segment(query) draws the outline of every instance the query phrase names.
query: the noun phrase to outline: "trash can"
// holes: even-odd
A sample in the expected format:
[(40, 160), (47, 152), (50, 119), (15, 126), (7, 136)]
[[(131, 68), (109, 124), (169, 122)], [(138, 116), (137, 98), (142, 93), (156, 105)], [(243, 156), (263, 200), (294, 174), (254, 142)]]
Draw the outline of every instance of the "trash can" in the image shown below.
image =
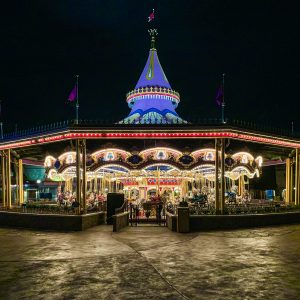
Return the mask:
[(177, 209), (177, 232), (182, 233), (186, 233), (190, 231), (190, 227), (189, 224), (190, 220), (189, 215), (189, 207), (180, 207), (180, 205)]

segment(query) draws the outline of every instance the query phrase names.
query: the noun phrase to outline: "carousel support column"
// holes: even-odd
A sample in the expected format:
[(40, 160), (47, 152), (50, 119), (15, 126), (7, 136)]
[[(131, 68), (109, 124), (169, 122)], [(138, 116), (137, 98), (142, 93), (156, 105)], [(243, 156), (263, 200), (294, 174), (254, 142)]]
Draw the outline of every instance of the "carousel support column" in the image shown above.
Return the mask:
[(6, 190), (7, 194), (6, 198), (7, 202), (6, 201), (7, 208), (11, 209), (11, 153), (9, 148), (7, 151), (6, 168)]
[(286, 161), (286, 189), (285, 198), (285, 202), (288, 203), (290, 202), (290, 168), (291, 162), (290, 158), (287, 158)]
[(2, 180), (2, 203), (3, 207), (5, 207), (7, 206), (6, 195), (6, 157), (4, 149), (2, 152), (1, 150), (1, 162)]
[(86, 192), (87, 188), (86, 173), (86, 140), (82, 140), (82, 166), (83, 170), (82, 177), (82, 193), (83, 197), (82, 202), (82, 210), (85, 215), (86, 211)]
[(220, 206), (219, 189), (219, 143), (218, 139), (215, 139), (215, 208), (216, 214), (219, 214), (220, 212)]
[(295, 175), (295, 205), (299, 205), (300, 203), (300, 198), (299, 200), (300, 192), (300, 181), (299, 158), (299, 150), (297, 147), (296, 152), (296, 158)]
[(13, 162), (15, 177), (15, 193), (14, 202), (18, 207), (20, 204), (20, 195), (19, 178), (19, 167), (18, 160), (16, 159), (14, 159)]
[(18, 167), (19, 171), (18, 175), (19, 179), (18, 177), (19, 181), (18, 179), (19, 185), (19, 203), (21, 206), (24, 202), (24, 193), (23, 176), (23, 164), (22, 159), (19, 159), (18, 161), (19, 169)]
[(225, 208), (225, 140), (223, 139), (221, 139), (221, 191), (220, 204), (220, 208), (221, 214), (224, 214)]
[(93, 185), (93, 189), (94, 193), (98, 193), (97, 187), (98, 181), (97, 175), (96, 177), (95, 175)]
[(244, 175), (241, 175), (240, 178), (240, 183), (241, 191), (241, 195), (243, 198), (244, 190)]
[[(80, 168), (81, 164), (80, 153), (80, 140), (77, 139), (76, 142), (76, 198), (78, 199), (76, 199), (79, 205), (79, 208), (82, 206), (81, 205), (81, 172)], [(78, 208), (78, 215), (80, 212), (80, 208), (79, 210)]]
[(295, 154), (295, 167), (294, 184), (294, 197), (295, 205), (297, 205), (298, 199), (297, 200), (298, 196), (298, 182), (299, 178), (298, 173), (299, 158), (298, 155), (299, 157), (298, 149), (296, 149)]
[(294, 202), (294, 167), (293, 158), (291, 159), (290, 168), (290, 186), (289, 190), (290, 194), (290, 199), (289, 203)]

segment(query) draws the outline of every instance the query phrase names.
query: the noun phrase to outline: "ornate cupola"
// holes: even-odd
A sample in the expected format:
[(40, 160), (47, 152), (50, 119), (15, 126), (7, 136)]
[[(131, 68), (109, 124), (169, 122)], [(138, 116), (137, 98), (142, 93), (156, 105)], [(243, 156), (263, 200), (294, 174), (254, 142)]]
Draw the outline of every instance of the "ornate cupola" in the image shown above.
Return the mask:
[(157, 35), (157, 29), (148, 29), (151, 39), (151, 46), (146, 64), (135, 88), (127, 94), (126, 100), (131, 111), (129, 115), (119, 123), (132, 124), (177, 124), (188, 123), (179, 117), (175, 110), (180, 102), (180, 97), (179, 93), (173, 90), (170, 85), (160, 64), (155, 45), (155, 39)]

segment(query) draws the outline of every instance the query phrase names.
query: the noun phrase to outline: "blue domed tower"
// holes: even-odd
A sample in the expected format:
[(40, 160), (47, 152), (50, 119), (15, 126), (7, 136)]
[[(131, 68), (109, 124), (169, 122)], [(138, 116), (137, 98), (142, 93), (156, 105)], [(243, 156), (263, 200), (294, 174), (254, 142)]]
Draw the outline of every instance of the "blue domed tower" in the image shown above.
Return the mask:
[(131, 111), (129, 115), (118, 123), (133, 124), (180, 124), (187, 123), (186, 121), (179, 117), (175, 110), (180, 102), (180, 97), (179, 93), (173, 90), (170, 85), (161, 66), (155, 46), (155, 38), (157, 34), (157, 29), (148, 29), (151, 39), (151, 46), (146, 64), (135, 88), (127, 94), (126, 100)]

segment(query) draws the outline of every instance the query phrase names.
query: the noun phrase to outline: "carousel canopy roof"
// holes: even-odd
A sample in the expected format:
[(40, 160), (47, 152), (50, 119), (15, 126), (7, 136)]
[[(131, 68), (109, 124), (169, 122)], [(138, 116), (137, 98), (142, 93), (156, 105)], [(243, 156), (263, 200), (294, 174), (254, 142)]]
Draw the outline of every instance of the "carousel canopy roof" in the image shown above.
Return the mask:
[(147, 87), (155, 87), (155, 86), (164, 88), (171, 89), (171, 87), (166, 77), (159, 60), (156, 49), (150, 49), (148, 58), (146, 64), (140, 77), (136, 85), (135, 89)]
[[(89, 126), (83, 129), (74, 129), (70, 128), (68, 132), (64, 129), (58, 132), (38, 132), (34, 135), (17, 137), (13, 136), (10, 140), (6, 140), (0, 143), (0, 150), (8, 149), (12, 149), (12, 155), (24, 159), (30, 159), (34, 161), (38, 161), (42, 164), (47, 155), (59, 156), (64, 151), (75, 151), (75, 142), (78, 132), (84, 132), (84, 136), (87, 140), (89, 150), (92, 153), (100, 148), (120, 148), (129, 151), (140, 151), (145, 149), (145, 146), (150, 147), (154, 145), (158, 146), (174, 148), (183, 151), (193, 152), (200, 148), (213, 147), (217, 134), (213, 134), (216, 130), (220, 135), (220, 128), (211, 127), (205, 131), (202, 138), (195, 138), (193, 133), (185, 133), (189, 131), (179, 131), (184, 133), (176, 134), (179, 130), (172, 136), (176, 129), (170, 128), (164, 128), (166, 133), (161, 133), (160, 129), (150, 128), (144, 136), (141, 132), (145, 131), (145, 126), (141, 127), (136, 126), (124, 129), (123, 133), (110, 133), (113, 132), (120, 132), (113, 127), (110, 128), (98, 127), (92, 130)], [(285, 160), (297, 146), (300, 148), (300, 140), (296, 138), (287, 138), (279, 135), (274, 136), (263, 133), (246, 132), (241, 129), (237, 138), (232, 137), (226, 151), (232, 151), (232, 153), (240, 151), (248, 151), (256, 156), (261, 155), (267, 160)], [(153, 138), (159, 133), (160, 137), (155, 139)], [(204, 135), (212, 135), (209, 139)], [(102, 130), (100, 134), (94, 132)], [(261, 139), (267, 140), (261, 143)], [(229, 128), (225, 131), (231, 132)], [(282, 146), (279, 142), (285, 143)]]

